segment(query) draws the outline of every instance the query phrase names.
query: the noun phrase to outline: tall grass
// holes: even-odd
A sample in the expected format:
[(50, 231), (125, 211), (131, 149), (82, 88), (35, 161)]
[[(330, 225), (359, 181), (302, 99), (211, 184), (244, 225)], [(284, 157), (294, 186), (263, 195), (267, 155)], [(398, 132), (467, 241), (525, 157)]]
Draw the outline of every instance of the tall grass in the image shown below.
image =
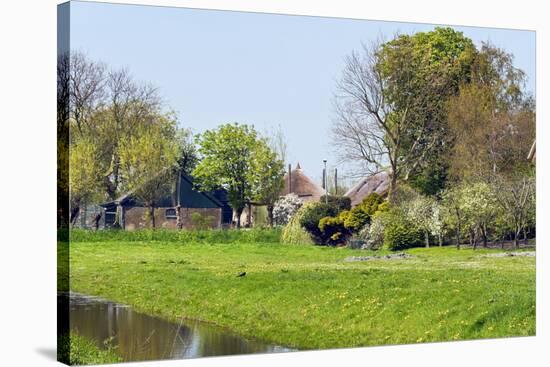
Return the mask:
[(70, 231), (70, 242), (101, 242), (124, 241), (155, 241), (189, 243), (276, 243), (280, 243), (281, 232), (281, 228), (255, 228), (253, 229), (244, 229), (238, 230), (234, 229), (224, 230), (220, 229), (212, 230), (174, 230), (156, 229), (158, 230), (145, 229), (133, 231), (115, 230), (103, 230), (95, 231), (79, 229), (74, 229)]
[(122, 362), (122, 358), (117, 354), (115, 348), (107, 344), (106, 345), (107, 349), (104, 350), (100, 349), (89, 339), (71, 332), (70, 335), (63, 335), (58, 338), (58, 361), (70, 365), (77, 365), (102, 364)]

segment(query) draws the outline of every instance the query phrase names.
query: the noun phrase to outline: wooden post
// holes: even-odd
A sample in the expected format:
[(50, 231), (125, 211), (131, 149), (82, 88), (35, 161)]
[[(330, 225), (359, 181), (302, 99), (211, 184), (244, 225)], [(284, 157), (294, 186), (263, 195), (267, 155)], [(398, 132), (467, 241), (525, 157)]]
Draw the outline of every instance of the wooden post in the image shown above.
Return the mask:
[(337, 168), (335, 168), (334, 175), (334, 179), (335, 193), (336, 197), (338, 194), (338, 183), (337, 172)]
[(288, 194), (292, 193), (292, 188), (291, 171), (291, 164), (289, 164), (288, 167)]

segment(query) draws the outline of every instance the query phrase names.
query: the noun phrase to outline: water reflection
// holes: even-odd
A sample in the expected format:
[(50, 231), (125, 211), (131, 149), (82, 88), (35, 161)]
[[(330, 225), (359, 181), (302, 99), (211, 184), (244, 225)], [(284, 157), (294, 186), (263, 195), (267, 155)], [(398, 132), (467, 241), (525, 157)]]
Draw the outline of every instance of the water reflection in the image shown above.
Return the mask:
[(139, 313), (126, 306), (93, 297), (89, 297), (71, 293), (70, 298), (70, 328), (79, 334), (95, 341), (99, 347), (104, 347), (104, 341), (109, 340), (112, 345), (117, 347), (117, 351), (125, 361), (136, 361), (166, 359), (176, 359), (238, 354), (285, 352), (293, 350), (243, 338), (229, 333), (225, 330), (203, 322), (185, 320), (181, 325)]

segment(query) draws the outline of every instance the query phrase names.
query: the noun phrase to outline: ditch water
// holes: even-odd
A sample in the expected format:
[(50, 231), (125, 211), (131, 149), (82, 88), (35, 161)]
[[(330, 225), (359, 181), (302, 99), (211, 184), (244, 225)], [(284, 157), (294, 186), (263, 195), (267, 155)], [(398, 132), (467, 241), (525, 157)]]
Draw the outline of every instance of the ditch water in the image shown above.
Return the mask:
[(292, 349), (243, 338), (233, 334), (222, 328), (201, 321), (185, 320), (181, 324), (169, 322), (159, 318), (146, 315), (135, 311), (130, 307), (94, 297), (72, 293), (68, 295), (61, 295), (57, 297), (70, 297), (70, 328), (77, 333), (94, 341), (101, 348), (105, 348), (105, 341), (110, 339), (110, 345), (116, 347), (117, 352), (126, 361), (138, 361), (168, 359), (180, 359), (213, 356), (260, 353), (269, 353), (294, 351)]

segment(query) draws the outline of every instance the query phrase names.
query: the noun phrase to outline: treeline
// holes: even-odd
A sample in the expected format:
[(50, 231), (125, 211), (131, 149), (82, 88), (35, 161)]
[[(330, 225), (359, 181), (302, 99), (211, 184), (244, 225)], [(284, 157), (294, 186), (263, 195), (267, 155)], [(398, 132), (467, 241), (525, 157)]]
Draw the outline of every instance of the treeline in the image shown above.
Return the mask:
[(432, 31), (398, 36), (386, 42), (376, 42), (348, 55), (335, 95), (336, 116), (333, 128), (333, 140), (342, 158), (368, 173), (387, 171), (390, 176), (388, 200), (384, 202), (375, 194), (367, 197), (363, 203), (354, 208), (334, 202), (317, 203), (301, 208), (284, 233), (300, 237), (300, 230), (306, 230), (315, 243), (335, 245), (359, 241), (364, 247), (398, 249), (432, 244), (455, 243), (458, 248), (465, 241), (475, 248), (480, 242), (486, 247), (489, 241), (501, 242), (508, 238), (516, 243), (535, 233), (535, 166), (526, 158), (535, 137), (535, 104), (532, 96), (525, 92), (525, 73), (513, 65), (513, 55), (486, 43), (478, 49), (469, 38), (450, 28), (436, 28)]
[[(156, 203), (174, 190), (175, 178), (182, 171), (193, 176), (198, 188), (206, 190), (226, 189), (230, 205), (234, 209), (239, 227), (241, 213), (252, 201), (267, 205), (272, 223), (272, 208), (283, 184), (285, 144), (280, 130), (267, 137), (257, 132), (253, 126), (235, 123), (222, 125), (197, 136), (180, 125), (177, 114), (169, 109), (154, 86), (136, 81), (126, 68), (114, 69), (101, 62), (92, 60), (77, 51), (58, 57), (58, 191), (59, 223), (74, 224), (83, 203), (99, 203), (115, 200), (128, 193), (149, 208), (147, 219), (151, 227), (155, 229), (154, 210)], [(115, 226), (119, 225), (120, 213), (116, 213)], [(96, 228), (101, 217), (99, 213), (95, 218)]]

